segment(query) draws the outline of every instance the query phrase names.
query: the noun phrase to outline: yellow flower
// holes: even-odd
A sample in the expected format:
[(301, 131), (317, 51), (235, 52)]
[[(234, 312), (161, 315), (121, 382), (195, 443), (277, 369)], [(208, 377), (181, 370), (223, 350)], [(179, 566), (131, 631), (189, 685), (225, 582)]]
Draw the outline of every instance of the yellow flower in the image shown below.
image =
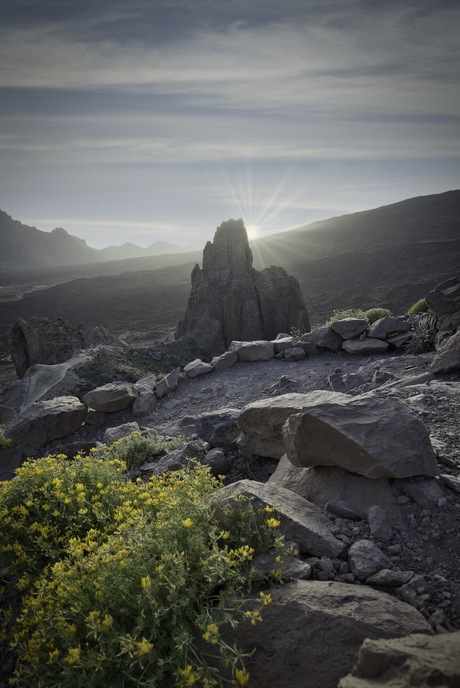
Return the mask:
[(272, 601), (271, 594), (267, 593), (267, 594), (262, 591), (258, 594), (260, 594), (260, 597), (264, 605), (265, 606), (270, 605)]
[(216, 624), (208, 624), (206, 632), (202, 635), (203, 639), (207, 642), (214, 645), (217, 644), (218, 640), (217, 639), (219, 634), (219, 630)]
[(244, 670), (240, 669), (236, 668), (238, 669), (235, 669), (235, 679), (236, 685), (241, 687), (247, 685), (249, 681), (249, 673)]
[(140, 658), (141, 657), (149, 653), (153, 649), (154, 645), (148, 641), (145, 637), (142, 637), (142, 639), (140, 642), (136, 642), (137, 654)]
[(49, 657), (47, 663), (49, 665), (51, 665), (57, 661), (58, 656), (59, 652), (58, 649), (53, 650), (55, 651), (49, 652)]
[(72, 666), (78, 665), (80, 662), (81, 651), (80, 648), (69, 648), (68, 654), (66, 658), (65, 657), (65, 662)]
[(141, 587), (142, 589), (149, 588), (151, 585), (151, 580), (149, 576), (144, 576), (146, 577), (141, 577)]
[(222, 540), (226, 540), (230, 538), (231, 534), (230, 531), (226, 530), (221, 530), (219, 534), (219, 536)]
[(187, 518), (182, 520), (182, 524), (185, 528), (189, 528), (192, 527), (193, 523), (191, 519), (189, 518)]
[(256, 625), (257, 622), (262, 622), (263, 620), (262, 616), (260, 615), (259, 611), (251, 611), (249, 610), (245, 612), (245, 613), (246, 618), (250, 621), (252, 625)]
[(197, 675), (193, 671), (193, 667), (189, 664), (183, 669), (178, 670), (179, 675), (183, 682), (179, 685), (186, 686), (191, 686), (197, 683), (198, 679)]
[(266, 505), (263, 510), (266, 513), (273, 513), (274, 509), (267, 505)]
[(281, 522), (280, 520), (272, 517), (265, 520), (265, 524), (270, 528), (276, 528), (280, 526)]

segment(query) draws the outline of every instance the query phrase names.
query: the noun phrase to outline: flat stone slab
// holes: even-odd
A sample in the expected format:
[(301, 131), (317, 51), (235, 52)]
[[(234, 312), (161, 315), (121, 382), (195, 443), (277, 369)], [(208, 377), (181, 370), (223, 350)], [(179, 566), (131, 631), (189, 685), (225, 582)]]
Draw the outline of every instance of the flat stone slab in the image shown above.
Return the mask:
[(237, 353), (239, 361), (251, 362), (258, 361), (265, 361), (273, 359), (275, 354), (274, 343), (271, 341), (261, 340), (260, 340), (246, 342), (238, 341), (232, 341), (229, 348), (229, 351)]
[(344, 544), (331, 534), (331, 521), (320, 508), (288, 490), (269, 483), (261, 483), (250, 480), (240, 480), (221, 489), (213, 495), (212, 500), (218, 519), (225, 523), (225, 508), (244, 509), (245, 502), (238, 499), (241, 495), (251, 499), (255, 508), (262, 509), (266, 506), (273, 508), (277, 513), (277, 517), (281, 522), (280, 529), (286, 539), (297, 542), (301, 552), (315, 556), (337, 557), (343, 550)]
[(396, 399), (381, 397), (377, 394), (365, 394), (353, 397), (333, 392), (329, 395), (337, 394), (336, 398), (314, 399), (304, 407), (302, 413), (293, 414), (287, 419), (283, 428), (283, 436), (287, 456), (294, 465), (299, 467), (316, 466), (337, 466), (372, 479), (385, 478), (404, 478), (416, 476), (436, 476), (439, 471), (434, 451), (430, 442), (428, 430), (424, 424), (407, 405)]
[(200, 359), (196, 359), (185, 365), (184, 370), (189, 378), (193, 378), (213, 372), (216, 369), (209, 363), (204, 362)]
[(376, 353), (383, 353), (387, 351), (389, 347), (389, 343), (380, 339), (368, 337), (365, 337), (363, 340), (357, 339), (347, 340), (343, 342), (342, 349), (349, 353), (353, 354)]

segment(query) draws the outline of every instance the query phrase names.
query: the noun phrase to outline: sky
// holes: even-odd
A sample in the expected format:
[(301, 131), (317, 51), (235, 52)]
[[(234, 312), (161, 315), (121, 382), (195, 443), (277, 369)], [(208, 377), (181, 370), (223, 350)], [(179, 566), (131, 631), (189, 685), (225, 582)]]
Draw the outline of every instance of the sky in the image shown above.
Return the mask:
[(243, 218), (251, 238), (292, 229), (314, 221), (385, 205), (408, 198), (460, 188), (460, 2), (454, 0), (139, 0), (0, 0), (0, 208), (16, 219), (48, 232), (59, 225), (96, 248), (131, 242), (144, 247), (161, 240), (197, 249), (212, 237), (217, 226), (228, 218)]

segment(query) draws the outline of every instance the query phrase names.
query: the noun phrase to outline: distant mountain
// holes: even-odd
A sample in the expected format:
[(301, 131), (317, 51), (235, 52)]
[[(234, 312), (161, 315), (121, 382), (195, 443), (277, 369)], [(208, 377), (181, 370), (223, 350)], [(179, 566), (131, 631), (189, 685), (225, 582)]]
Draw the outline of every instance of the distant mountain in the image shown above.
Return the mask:
[(99, 251), (104, 260), (121, 260), (141, 257), (156, 256), (168, 254), (174, 254), (187, 252), (184, 247), (163, 241), (158, 241), (145, 248), (141, 247), (129, 242), (119, 246), (110, 246)]
[(88, 246), (85, 241), (69, 234), (62, 228), (57, 228), (50, 232), (45, 232), (24, 224), (12, 218), (5, 212), (0, 210), (0, 270), (9, 270), (33, 267), (43, 267), (61, 265), (71, 265), (101, 261), (99, 251)]
[(46, 232), (24, 224), (12, 218), (5, 212), (0, 210), (0, 270), (10, 270), (47, 267), (67, 266), (109, 261), (183, 253), (187, 251), (184, 248), (167, 242), (158, 241), (146, 248), (138, 247), (131, 243), (127, 243), (121, 246), (111, 246), (99, 250), (88, 246), (84, 240), (69, 234), (64, 228), (57, 228), (50, 232)]
[[(255, 268), (273, 265), (282, 266), (299, 280), (312, 325), (317, 326), (330, 317), (335, 309), (354, 308), (387, 307), (396, 315), (402, 313), (440, 282), (459, 274), (460, 258), (460, 190), (415, 198), (379, 208), (327, 220), (251, 242)], [(33, 314), (52, 318), (61, 317), (76, 325), (84, 322), (103, 325), (116, 334), (128, 334), (134, 340), (172, 331), (183, 316), (190, 292), (190, 274), (194, 264), (201, 260), (201, 252), (125, 260), (57, 269), (0, 272), (0, 352), (6, 345), (6, 328), (19, 317), (28, 318)], [(54, 284), (49, 288), (41, 288), (46, 284)]]

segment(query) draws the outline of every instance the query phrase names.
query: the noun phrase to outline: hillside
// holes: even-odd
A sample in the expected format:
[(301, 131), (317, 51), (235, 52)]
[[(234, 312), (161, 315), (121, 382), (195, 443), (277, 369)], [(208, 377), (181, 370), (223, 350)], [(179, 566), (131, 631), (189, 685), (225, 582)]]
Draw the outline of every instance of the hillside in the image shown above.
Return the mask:
[(12, 218), (5, 212), (0, 210), (0, 271), (48, 268), (89, 264), (106, 261), (117, 261), (127, 259), (183, 253), (185, 248), (159, 240), (146, 248), (139, 247), (131, 243), (127, 243), (121, 246), (112, 246), (102, 249), (96, 249), (88, 246), (84, 240), (69, 234), (64, 228), (57, 228), (50, 232), (41, 231), (35, 227), (26, 225)]
[[(384, 207), (327, 220), (252, 242), (255, 268), (273, 265), (282, 266), (299, 280), (312, 325), (320, 324), (338, 308), (384, 306), (396, 313), (401, 313), (441, 281), (457, 274), (460, 263), (460, 190), (411, 199)], [(33, 315), (65, 318), (75, 325), (84, 322), (104, 325), (119, 335), (128, 333), (131, 339), (154, 337), (172, 333), (184, 313), (190, 289), (190, 274), (194, 264), (201, 259), (201, 252), (75, 266), (67, 270), (58, 269), (0, 273), (0, 349), (5, 347), (7, 326), (19, 317), (27, 318)], [(43, 288), (47, 283), (55, 286)]]
[(328, 316), (334, 308), (381, 305), (399, 313), (445, 278), (458, 273), (460, 262), (460, 190), (414, 198), (379, 208), (330, 219), (256, 241), (252, 245), (256, 267), (260, 268), (276, 263), (298, 278), (309, 312), (317, 323)]
[(85, 241), (71, 235), (61, 228), (57, 228), (50, 232), (44, 232), (13, 219), (5, 211), (0, 211), (0, 270), (6, 270), (84, 263), (89, 263), (102, 260), (98, 251), (88, 246)]

